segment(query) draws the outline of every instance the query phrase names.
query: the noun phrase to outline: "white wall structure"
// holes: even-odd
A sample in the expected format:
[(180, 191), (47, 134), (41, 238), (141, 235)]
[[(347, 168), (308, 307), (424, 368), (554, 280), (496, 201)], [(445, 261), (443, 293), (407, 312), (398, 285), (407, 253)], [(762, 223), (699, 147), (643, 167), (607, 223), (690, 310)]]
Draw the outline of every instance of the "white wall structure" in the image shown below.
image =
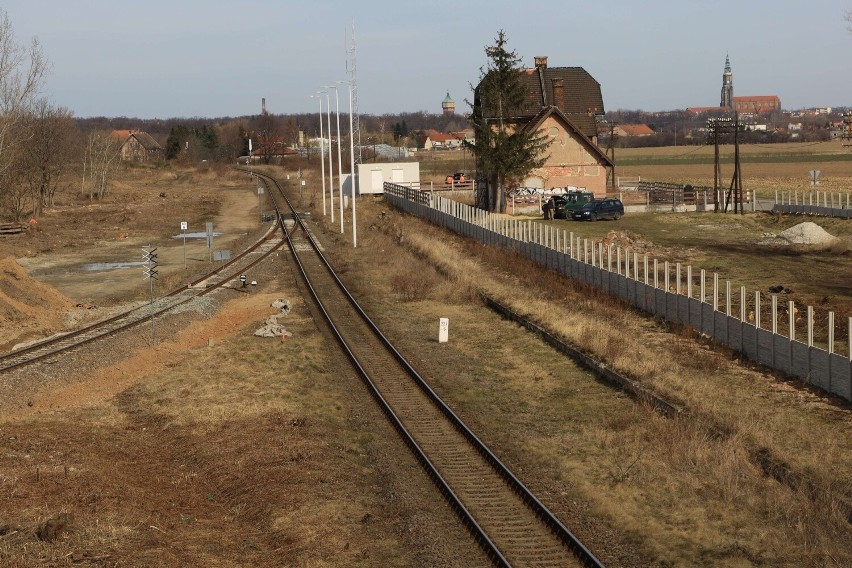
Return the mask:
[(419, 162), (394, 162), (380, 163), (363, 163), (357, 165), (358, 173), (358, 194), (380, 194), (384, 191), (383, 186), (384, 182), (388, 182), (401, 185), (414, 185), (419, 187), (420, 179)]

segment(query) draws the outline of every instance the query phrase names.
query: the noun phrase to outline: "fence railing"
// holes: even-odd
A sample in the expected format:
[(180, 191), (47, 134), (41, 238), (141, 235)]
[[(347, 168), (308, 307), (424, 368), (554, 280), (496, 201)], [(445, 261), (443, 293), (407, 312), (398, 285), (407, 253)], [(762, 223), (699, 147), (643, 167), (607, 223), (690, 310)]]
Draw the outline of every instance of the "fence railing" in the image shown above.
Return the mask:
[(850, 194), (836, 192), (813, 190), (775, 191), (775, 206), (772, 210), (787, 214), (810, 215), (845, 218), (852, 218), (852, 211)]
[[(384, 198), (395, 207), (482, 243), (512, 250), (541, 265), (605, 291), (646, 312), (672, 322), (687, 325), (755, 361), (793, 376), (846, 400), (852, 400), (852, 317), (848, 318), (846, 329), (836, 335), (837, 328), (833, 311), (818, 319), (812, 306), (800, 312), (792, 300), (784, 302), (782, 294), (762, 295), (758, 290), (750, 294), (744, 286), (736, 289), (730, 281), (721, 282), (718, 274), (652, 258), (621, 247), (590, 240), (537, 221), (512, 219), (504, 215), (494, 214), (424, 191), (419, 191), (386, 182), (384, 186)], [(804, 343), (796, 338), (803, 327), (806, 339)], [(847, 341), (842, 354), (835, 348), (842, 346), (844, 333)]]

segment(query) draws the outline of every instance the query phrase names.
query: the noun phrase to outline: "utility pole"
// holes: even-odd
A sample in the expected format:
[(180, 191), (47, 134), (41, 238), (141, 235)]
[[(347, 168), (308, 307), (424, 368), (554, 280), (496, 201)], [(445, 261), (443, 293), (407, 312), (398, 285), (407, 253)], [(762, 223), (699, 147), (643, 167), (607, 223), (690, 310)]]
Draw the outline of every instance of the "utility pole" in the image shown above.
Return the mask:
[(739, 203), (739, 213), (744, 213), (741, 168), (738, 133), (741, 128), (738, 117), (735, 111), (733, 119), (729, 117), (709, 118), (706, 123), (709, 135), (709, 139), (714, 145), (714, 211), (718, 213), (720, 204), (719, 199), (721, 195), (721, 173), (719, 151), (719, 133), (734, 131), (734, 144), (735, 148), (734, 161), (734, 172), (730, 187), (725, 197), (724, 212), (727, 212), (729, 204), (733, 200), (735, 214)]
[(609, 174), (610, 177), (608, 185), (613, 193), (616, 191), (615, 150), (615, 143), (617, 139), (617, 135), (614, 130), (619, 123), (615, 121), (603, 121), (608, 126), (609, 132), (606, 151), (606, 155), (610, 157), (613, 165)]

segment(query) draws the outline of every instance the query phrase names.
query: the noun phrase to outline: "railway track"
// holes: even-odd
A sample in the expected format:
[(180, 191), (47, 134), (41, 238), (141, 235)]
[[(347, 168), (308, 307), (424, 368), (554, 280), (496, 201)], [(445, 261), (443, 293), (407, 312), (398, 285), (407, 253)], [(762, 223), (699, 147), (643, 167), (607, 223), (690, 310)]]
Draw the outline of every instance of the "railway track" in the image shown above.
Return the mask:
[[(482, 548), (495, 564), (501, 566), (604, 566), (601, 562), (524, 485), (437, 395), (368, 317), (344, 286), (322, 254), (317, 244), (274, 178), (258, 175), (270, 191), (266, 192), (274, 204), (296, 263), (307, 287), (338, 341), (387, 417)], [(278, 198), (289, 210), (285, 215)]]
[(236, 280), (239, 275), (245, 272), (284, 245), (286, 240), (282, 238), (274, 241), (274, 234), (278, 227), (274, 225), (256, 242), (226, 263), (191, 281), (188, 286), (175, 289), (151, 303), (139, 306), (67, 333), (51, 337), (4, 354), (0, 356), (0, 373), (1, 373), (70, 351), (82, 345), (108, 337), (164, 314), (198, 297), (206, 295)]

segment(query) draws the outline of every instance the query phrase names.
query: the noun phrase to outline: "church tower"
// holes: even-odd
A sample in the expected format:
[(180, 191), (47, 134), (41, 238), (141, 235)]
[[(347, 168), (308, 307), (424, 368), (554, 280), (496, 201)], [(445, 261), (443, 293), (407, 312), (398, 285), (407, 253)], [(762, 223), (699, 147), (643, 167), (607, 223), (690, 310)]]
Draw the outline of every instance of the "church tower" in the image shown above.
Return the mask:
[(726, 54), (725, 68), (723, 74), (723, 83), (721, 91), (721, 98), (720, 107), (733, 108), (733, 94), (732, 73), (728, 54)]

